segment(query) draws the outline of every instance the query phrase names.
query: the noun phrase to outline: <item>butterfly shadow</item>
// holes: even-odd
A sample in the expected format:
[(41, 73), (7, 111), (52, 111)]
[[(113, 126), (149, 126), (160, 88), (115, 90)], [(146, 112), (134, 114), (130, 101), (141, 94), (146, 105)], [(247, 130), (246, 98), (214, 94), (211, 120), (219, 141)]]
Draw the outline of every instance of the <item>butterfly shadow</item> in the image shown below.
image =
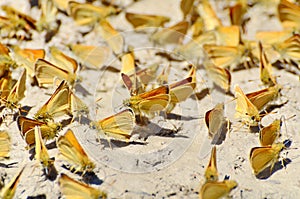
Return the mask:
[(17, 168), (17, 166), (18, 162), (14, 162), (6, 164), (7, 163), (1, 163), (0, 161), (0, 167), (5, 168)]
[(177, 134), (181, 129), (182, 128), (173, 128), (171, 129), (162, 127), (154, 123), (150, 122), (149, 122), (147, 126), (137, 126), (135, 127), (133, 132), (134, 134), (138, 134), (140, 139), (146, 140), (149, 136), (153, 136), (168, 137), (179, 137), (188, 138), (188, 136), (181, 135)]
[(46, 199), (47, 198), (45, 194), (38, 194), (40, 195), (33, 196), (29, 196), (25, 199)]
[(166, 113), (166, 119), (170, 119), (177, 120), (182, 121), (180, 120), (185, 121), (189, 121), (195, 119), (200, 119), (196, 117), (187, 116), (183, 116), (179, 114), (173, 113)]
[[(43, 168), (43, 173), (46, 178), (47, 179), (51, 181), (55, 181), (58, 175), (58, 172), (54, 165), (55, 164), (51, 164), (49, 167), (45, 168)], [(54, 157), (53, 160), (54, 162)]]
[(90, 171), (92, 172), (85, 172), (82, 176), (83, 181), (87, 184), (101, 185), (104, 181), (99, 178), (95, 173), (96, 172)]
[(75, 90), (81, 93), (84, 97), (88, 95), (91, 95), (91, 93), (80, 84), (78, 82), (75, 86)]
[(266, 168), (262, 171), (256, 175), (256, 179), (257, 178), (261, 180), (265, 180), (269, 178), (271, 176), (276, 172), (281, 169), (286, 168), (286, 166), (292, 162), (292, 160), (288, 158), (286, 158), (280, 161), (277, 161), (274, 165), (272, 169), (272, 166), (270, 166)]
[(205, 98), (206, 95), (210, 94), (210, 92), (209, 88), (206, 88), (204, 89), (199, 92), (197, 92), (191, 95), (190, 98), (194, 99), (195, 100), (203, 100), (201, 99)]
[(112, 148), (110, 149), (116, 148), (120, 148), (125, 147), (131, 145), (144, 145), (148, 144), (146, 142), (136, 141), (129, 141), (125, 142), (127, 141), (117, 140), (109, 140), (100, 138), (100, 142), (104, 149), (105, 148)]

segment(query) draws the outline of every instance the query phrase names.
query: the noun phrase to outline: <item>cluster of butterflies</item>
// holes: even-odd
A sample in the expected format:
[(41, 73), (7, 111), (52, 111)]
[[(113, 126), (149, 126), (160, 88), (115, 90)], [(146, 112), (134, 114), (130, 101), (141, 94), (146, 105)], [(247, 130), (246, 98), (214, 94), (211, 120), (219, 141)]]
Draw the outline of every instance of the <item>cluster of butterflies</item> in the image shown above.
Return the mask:
[[(68, 55), (55, 46), (49, 47), (49, 53), (47, 57), (44, 49), (21, 48), (17, 45), (0, 45), (0, 58), (1, 115), (1, 124), (10, 114), (17, 121), (18, 127), (29, 149), (35, 149), (35, 158), (42, 166), (46, 176), (51, 176), (51, 172), (55, 171), (53, 158), (50, 158), (44, 141), (55, 139), (64, 125), (56, 119), (66, 115), (72, 116), (70, 122), (89, 114), (89, 109), (81, 99), (76, 96), (74, 87), (78, 81), (79, 63), (88, 69), (100, 69), (111, 52), (120, 59), (121, 65), (120, 75), (131, 96), (123, 103), (126, 109), (109, 117), (96, 121), (92, 121), (91, 125), (107, 137), (127, 142), (131, 139), (134, 124), (147, 125), (148, 121), (163, 111), (167, 114), (172, 112), (177, 104), (184, 101), (193, 94), (197, 83), (196, 77), (197, 67), (191, 65), (184, 79), (169, 83), (170, 64), (158, 73), (159, 63), (140, 69), (136, 67), (137, 63), (134, 50), (129, 47), (124, 53), (125, 43), (122, 34), (109, 23), (108, 17), (125, 13), (126, 20), (139, 32), (147, 31), (147, 27), (164, 27), (170, 20), (169, 16), (147, 15), (129, 12), (123, 6), (103, 1), (98, 5), (66, 0), (40, 0), (36, 5), (31, 1), (33, 7), (38, 6), (42, 12), (38, 21), (10, 6), (1, 6), (7, 16), (0, 16), (0, 34), (2, 38), (25, 40), (30, 40), (34, 31), (46, 31), (46, 43), (59, 31), (61, 23), (57, 18), (57, 13), (63, 13), (73, 19), (77, 25), (92, 27), (108, 45), (103, 47), (79, 44), (72, 44), (68, 46), (74, 57)], [(279, 157), (280, 152), (291, 144), (289, 140), (281, 143), (277, 142), (280, 132), (281, 120), (276, 120), (269, 126), (261, 127), (260, 122), (263, 116), (268, 114), (265, 109), (266, 105), (280, 94), (281, 87), (271, 69), (276, 64), (293, 67), (295, 72), (299, 68), (300, 54), (300, 39), (299, 30), (300, 6), (285, 0), (278, 1), (278, 16), (285, 30), (278, 32), (257, 32), (255, 41), (244, 40), (242, 32), (246, 32), (247, 10), (251, 8), (247, 1), (241, 0), (228, 7), (232, 26), (224, 26), (213, 9), (208, 0), (182, 0), (179, 5), (183, 15), (182, 21), (151, 34), (149, 40), (156, 45), (164, 45), (175, 44), (174, 53), (181, 56), (175, 58), (170, 55), (169, 60), (203, 60), (203, 65), (211, 80), (227, 94), (231, 94), (231, 72), (244, 67), (252, 67), (259, 65), (261, 82), (267, 87), (246, 95), (238, 85), (235, 85), (236, 117), (249, 126), (259, 126), (261, 147), (251, 148), (250, 161), (255, 175), (260, 175), (267, 167), (272, 170)], [(71, 170), (85, 174), (93, 171), (95, 165), (81, 146), (71, 129), (56, 139), (59, 156), (68, 162)], [(238, 185), (227, 177), (220, 183), (216, 166), (216, 147), (212, 151), (211, 159), (205, 174), (206, 181), (200, 192), (200, 198), (218, 198), (227, 194)], [(26, 76), (31, 78), (32, 84), (45, 88), (57, 87), (47, 102), (30, 118), (24, 115), (23, 107), (19, 103), (25, 96)], [(220, 144), (224, 129), (229, 130), (230, 121), (224, 117), (224, 104), (218, 104), (205, 114), (205, 121), (213, 144)], [(59, 179), (62, 194), (67, 198), (80, 195), (85, 198), (106, 197), (106, 193), (72, 179), (62, 173)], [(8, 132), (0, 131), (0, 158), (9, 158), (10, 137)], [(0, 195), (4, 198), (12, 198), (23, 169), (1, 190)], [(25, 67), (17, 81), (12, 78), (12, 70), (19, 66)], [(192, 40), (184, 43), (185, 35), (191, 31)], [(263, 1), (254, 1), (254, 5), (267, 3)]]

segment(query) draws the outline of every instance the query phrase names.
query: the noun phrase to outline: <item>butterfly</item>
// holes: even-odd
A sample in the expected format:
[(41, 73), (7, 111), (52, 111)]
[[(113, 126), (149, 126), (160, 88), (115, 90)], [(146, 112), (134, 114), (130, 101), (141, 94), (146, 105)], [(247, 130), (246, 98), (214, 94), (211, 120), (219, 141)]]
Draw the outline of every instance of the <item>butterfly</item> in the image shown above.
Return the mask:
[[(7, 96), (3, 96), (3, 98), (1, 98), (1, 101), (4, 102), (5, 106), (10, 109), (17, 108), (18, 106), (19, 101), (23, 99), (25, 97), (26, 83), (26, 70), (24, 70), (18, 80), (11, 89), (8, 95)], [(8, 88), (9, 88), (8, 84), (7, 87)]]
[(243, 45), (233, 46), (224, 46), (218, 45), (206, 44), (204, 45), (203, 46), (204, 50), (209, 60), (215, 65), (219, 67), (225, 68), (228, 67), (231, 69), (235, 68), (241, 64), (245, 64), (251, 56), (251, 54), (247, 46)]
[(74, 1), (70, 1), (68, 5), (68, 12), (71, 17), (75, 20), (76, 24), (81, 25), (87, 25), (92, 26), (94, 25), (101, 20), (110, 15), (115, 14), (119, 12), (117, 9), (112, 6), (95, 6), (91, 4), (87, 3), (79, 3)]
[(78, 172), (90, 172), (95, 168), (95, 164), (90, 159), (76, 138), (72, 130), (68, 129), (66, 133), (58, 138), (57, 143), (58, 148), (59, 152), (59, 155), (69, 162), (71, 165), (71, 170), (75, 169), (75, 173)]
[(216, 35), (214, 32), (210, 31), (201, 34), (195, 38), (184, 44), (179, 46), (175, 49), (175, 53), (180, 55), (189, 60), (195, 59), (196, 58), (200, 58), (204, 56), (204, 52), (203, 47), (204, 44), (215, 44), (216, 42)]
[(182, 0), (180, 3), (180, 8), (183, 14), (183, 17), (186, 18), (186, 17), (192, 10), (194, 4), (194, 0)]
[(216, 146), (214, 146), (211, 151), (210, 161), (209, 162), (205, 171), (205, 174), (204, 175), (206, 179), (206, 182), (214, 182), (218, 181), (218, 174), (216, 158)]
[(89, 113), (89, 109), (87, 105), (78, 97), (70, 90), (69, 99), (70, 109), (70, 113), (72, 116), (72, 122), (75, 118), (79, 118), (80, 119), (82, 115), (88, 115)]
[(104, 39), (115, 54), (118, 55), (122, 53), (124, 45), (124, 39), (121, 33), (118, 32), (107, 20), (103, 19), (101, 20), (100, 20), (97, 26), (97, 30), (102, 38)]
[(31, 148), (35, 143), (35, 134), (34, 130), (35, 126), (39, 126), (41, 133), (42, 138), (46, 140), (49, 140), (55, 138), (59, 130), (60, 131), (62, 127), (63, 126), (59, 123), (55, 123), (50, 121), (46, 122), (44, 122), (24, 117), (25, 116), (18, 116), (17, 121), (18, 128), (20, 131), (21, 135), (25, 140), (27, 144), (27, 148)]
[(217, 16), (217, 14), (216, 14), (208, 0), (203, 0), (201, 4), (198, 5), (198, 11), (201, 17), (203, 18), (204, 26), (205, 31), (213, 30), (220, 26), (222, 26), (222, 22), (221, 21)]
[(300, 24), (299, 20), (300, 16), (300, 6), (297, 5), (290, 2), (286, 0), (280, 0), (280, 4), (279, 2), (278, 7), (279, 18), (283, 25), (284, 29), (291, 29), (293, 30), (298, 29), (300, 28)]
[(167, 86), (163, 86), (156, 88), (137, 95), (132, 96), (128, 99), (123, 102), (125, 106), (131, 108), (137, 116), (147, 116), (152, 117), (156, 113), (163, 110), (168, 106), (170, 99), (169, 91), (169, 87)]
[(24, 166), (10, 181), (9, 183), (0, 190), (0, 198), (7, 199), (13, 199), (17, 188), (17, 186), (20, 180), (20, 178), (24, 170)]
[(206, 65), (205, 63), (205, 68), (209, 77), (210, 77), (215, 84), (226, 92), (228, 92), (230, 91), (231, 79), (231, 74), (229, 70), (228, 69), (217, 66), (211, 63), (207, 63)]
[(88, 67), (93, 68), (100, 68), (106, 61), (110, 55), (111, 53), (110, 49), (106, 46), (96, 46), (77, 44), (73, 44), (69, 46), (74, 55), (79, 59), (82, 64)]
[(283, 87), (277, 84), (275, 85), (270, 87), (257, 91), (249, 93), (246, 94), (246, 96), (250, 101), (257, 109), (259, 111), (269, 102), (276, 98), (279, 94), (282, 88)]
[(11, 140), (9, 135), (8, 132), (4, 131), (0, 131), (0, 159), (4, 158), (8, 158), (9, 156), (9, 154), (11, 146)]
[(274, 76), (273, 77), (272, 66), (270, 62), (269, 62), (267, 57), (264, 51), (263, 52), (263, 47), (261, 43), (262, 42), (259, 42), (259, 46), (260, 64), (260, 78), (263, 83), (271, 86), (276, 84), (276, 80)]
[(82, 198), (80, 199), (94, 198), (92, 199), (104, 198), (102, 199), (107, 198), (107, 194), (103, 191), (96, 189), (85, 184), (80, 182), (76, 181), (65, 174), (62, 173), (59, 179), (59, 182), (60, 190), (63, 196), (67, 199)]
[(241, 88), (237, 85), (236, 84), (235, 89), (236, 105), (236, 109), (235, 107), (236, 112), (235, 117), (240, 118), (242, 121), (251, 126), (256, 126), (260, 120), (261, 119), (257, 108), (248, 98), (244, 93)]
[(189, 24), (187, 21), (181, 21), (172, 26), (167, 28), (160, 31), (155, 32), (152, 36), (151, 34), (150, 40), (151, 40), (155, 43), (162, 45), (169, 44), (176, 44), (180, 43), (183, 39), (188, 30)]
[(216, 43), (221, 46), (237, 46), (241, 43), (240, 42), (241, 35), (239, 26), (233, 25), (231, 26), (218, 26), (215, 31), (216, 37)]
[(259, 138), (261, 146), (265, 146), (272, 145), (276, 139), (280, 136), (280, 131), (282, 123), (283, 122), (279, 119), (276, 119), (269, 125), (262, 128), (259, 132)]
[(103, 134), (109, 137), (107, 138), (112, 138), (123, 141), (127, 141), (131, 138), (131, 134), (133, 130), (134, 124), (134, 115), (131, 110), (125, 110), (118, 113), (98, 121), (94, 121), (91, 125), (95, 127), (101, 135), (102, 134)]
[(29, 76), (30, 75), (32, 78), (34, 75), (34, 67), (36, 60), (40, 58), (43, 59), (45, 56), (45, 50), (43, 49), (32, 49), (26, 48), (22, 49), (18, 46), (17, 45), (12, 47), (13, 51), (13, 56), (15, 60), (17, 63), (25, 68)]
[(75, 84), (76, 78), (76, 74), (72, 71), (68, 71), (68, 69), (66, 68), (61, 68), (62, 66), (61, 67), (57, 66), (50, 62), (43, 59), (38, 59), (35, 64), (35, 76), (37, 79), (39, 87), (52, 87), (56, 79), (57, 80), (61, 81), (59, 83), (63, 80), (67, 81), (69, 85), (73, 86)]
[(35, 117), (38, 120), (46, 121), (53, 120), (54, 117), (60, 116), (70, 112), (70, 91), (69, 86), (68, 86), (66, 81), (62, 81), (46, 103), (36, 112)]
[(58, 28), (58, 26), (56, 23), (56, 17), (58, 10), (54, 5), (54, 2), (51, 0), (41, 0), (39, 3), (39, 4), (41, 11), (41, 15), (37, 23), (36, 22), (37, 28), (37, 30), (42, 31), (46, 29), (47, 31), (54, 30)]
[(54, 159), (50, 158), (48, 151), (42, 139), (41, 130), (39, 126), (35, 126), (34, 128), (35, 146), (35, 159), (42, 165), (47, 176), (49, 176), (51, 169), (55, 168), (54, 167)]
[(229, 126), (229, 121), (228, 119), (224, 117), (224, 103), (218, 103), (214, 108), (210, 110), (205, 113), (205, 122), (209, 132), (209, 137), (212, 138), (212, 144), (216, 144), (220, 142), (222, 140), (223, 142), (225, 128), (224, 128), (227, 123), (227, 127), (226, 129), (228, 132)]
[(202, 199), (218, 199), (223, 197), (228, 196), (231, 191), (232, 190), (238, 186), (237, 182), (233, 180), (223, 180), (225, 181), (217, 182), (208, 182), (203, 185), (200, 192), (199, 197)]
[(250, 154), (250, 161), (253, 171), (256, 176), (266, 169), (270, 166), (270, 172), (272, 172), (274, 166), (277, 161), (278, 161), (280, 153), (283, 149), (287, 149), (290, 146), (291, 142), (290, 140), (285, 140), (284, 142), (280, 143), (276, 143), (271, 145), (259, 147), (255, 147), (251, 149)]
[(140, 29), (138, 30), (148, 27), (158, 27), (162, 26), (166, 23), (170, 21), (170, 19), (169, 17), (154, 15), (150, 15), (140, 14), (128, 12), (125, 15), (127, 21), (131, 23), (135, 29)]

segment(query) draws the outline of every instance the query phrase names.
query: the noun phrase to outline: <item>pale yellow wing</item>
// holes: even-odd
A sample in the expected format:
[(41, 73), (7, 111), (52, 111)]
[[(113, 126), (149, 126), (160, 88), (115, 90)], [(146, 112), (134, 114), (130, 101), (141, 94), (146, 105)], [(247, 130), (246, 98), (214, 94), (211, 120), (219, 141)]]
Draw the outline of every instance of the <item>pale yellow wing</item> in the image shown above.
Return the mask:
[(69, 72), (69, 73), (73, 73), (75, 74), (77, 70), (78, 66), (77, 61), (74, 59), (68, 56), (56, 47), (55, 46), (51, 46), (50, 48), (51, 58), (52, 62), (58, 67)]
[(267, 126), (262, 128), (259, 133), (259, 138), (261, 146), (265, 146), (272, 145), (276, 139), (280, 136), (280, 131), (282, 123), (283, 122), (279, 119), (275, 119), (271, 124)]
[(163, 45), (168, 44), (177, 44), (181, 42), (187, 32), (188, 28), (189, 25), (187, 21), (182, 21), (172, 26), (162, 30), (154, 33), (150, 38), (150, 39), (156, 43)]
[(0, 194), (0, 198), (5, 199), (13, 199), (14, 197), (15, 192), (17, 188), (17, 186), (20, 180), (20, 178), (24, 169), (24, 167), (19, 171), (20, 172), (16, 174), (6, 186), (1, 189)]
[(148, 27), (159, 27), (165, 25), (163, 24), (167, 22), (171, 19), (169, 17), (154, 15), (149, 15), (133, 13), (127, 12), (125, 15), (126, 19), (132, 24), (134, 28), (139, 29), (145, 28)]
[(273, 166), (273, 164), (277, 161), (279, 156), (279, 152), (284, 148), (284, 145), (281, 143), (277, 144), (273, 144), (272, 146), (259, 147), (255, 147), (251, 149), (250, 154), (250, 162), (255, 175), (259, 174), (262, 171), (269, 166)]
[(222, 103), (218, 103), (214, 108), (210, 110), (205, 113), (205, 121), (209, 131), (209, 136), (213, 139), (215, 135), (219, 135), (219, 132), (223, 129), (221, 129), (225, 121), (224, 114), (224, 104)]
[(35, 126), (34, 130), (35, 140), (35, 159), (40, 163), (46, 168), (48, 168), (52, 162), (48, 153), (48, 151), (42, 139), (41, 131), (39, 126)]
[(262, 45), (260, 41), (259, 43), (259, 47), (260, 63), (260, 78), (263, 84), (271, 85), (271, 86), (276, 84), (276, 80), (274, 76), (273, 77), (272, 66), (268, 59), (266, 54), (265, 53)]
[(95, 6), (91, 4), (87, 3), (79, 3), (74, 1), (70, 1), (68, 5), (68, 11), (69, 13), (78, 25), (92, 25), (96, 24), (99, 20), (103, 19), (108, 16), (112, 14), (114, 14), (118, 12), (118, 10), (112, 6)]
[(299, 21), (300, 15), (300, 6), (297, 5), (290, 2), (286, 0), (281, 0), (278, 6), (278, 8), (279, 18), (282, 23), (282, 24), (285, 29), (299, 29), (300, 25), (300, 19)]
[(109, 46), (115, 54), (119, 54), (122, 53), (124, 44), (124, 39), (122, 35), (106, 20), (104, 19), (99, 22), (97, 30), (98, 30), (101, 37), (107, 42)]
[(70, 91), (66, 81), (62, 81), (58, 87), (45, 104), (39, 109), (35, 115), (35, 118), (41, 120), (53, 119), (53, 117), (60, 116), (66, 113), (70, 112), (70, 100), (69, 96), (71, 91)]
[(72, 51), (75, 55), (78, 59), (79, 57), (80, 62), (85, 65), (92, 68), (100, 68), (105, 62), (108, 58), (110, 56), (111, 52), (109, 48), (105, 46), (93, 46), (77, 44), (71, 44), (70, 47)]
[(221, 88), (226, 92), (228, 92), (230, 91), (231, 79), (231, 75), (229, 71), (225, 68), (219, 67), (213, 64), (207, 64), (206, 63), (205, 68), (209, 76), (215, 84)]
[(211, 182), (218, 181), (218, 174), (216, 158), (216, 146), (214, 146), (211, 151), (211, 154), (209, 162), (206, 168), (204, 176), (205, 176), (206, 180), (206, 182)]
[(95, 168), (95, 164), (91, 161), (86, 153), (76, 138), (73, 132), (69, 129), (65, 134), (65, 135), (59, 137), (57, 141), (58, 150), (59, 150), (61, 156), (65, 159), (71, 164), (71, 168), (75, 168), (76, 172), (79, 171), (85, 172), (86, 171), (91, 171)]
[(199, 195), (200, 199), (217, 199), (228, 196), (231, 190), (237, 187), (238, 185), (236, 181), (232, 180), (225, 180), (221, 182), (209, 182), (205, 183), (202, 187)]
[(213, 30), (220, 26), (222, 26), (222, 22), (221, 21), (217, 16), (217, 15), (210, 4), (208, 0), (203, 0), (201, 4), (200, 2), (198, 6), (198, 11), (200, 15), (203, 19), (204, 25), (206, 31)]
[(107, 194), (106, 193), (102, 191), (89, 186), (80, 182), (76, 181), (73, 179), (64, 174), (61, 174), (61, 177), (59, 178), (60, 192), (61, 190), (63, 196), (67, 199), (92, 199), (107, 198)]
[(258, 110), (262, 110), (265, 105), (276, 98), (278, 96), (281, 89), (281, 86), (277, 84), (273, 86), (268, 88), (257, 91), (250, 93), (246, 94), (246, 96), (251, 102)]
[(241, 89), (237, 84), (235, 87), (236, 106), (236, 109), (235, 107), (236, 112), (235, 116), (250, 125), (257, 125), (257, 122), (260, 121), (260, 118), (258, 110), (255, 105), (254, 106), (250, 100), (249, 100)]
[(134, 124), (135, 119), (133, 113), (129, 110), (125, 110), (109, 117), (99, 121), (97, 124), (98, 128), (100, 128), (100, 132), (102, 130), (107, 136), (112, 137), (116, 139), (122, 140), (126, 140), (126, 141), (130, 139)]
[(36, 60), (40, 58), (44, 59), (43, 58), (45, 57), (45, 53), (44, 49), (27, 49), (29, 48), (22, 49), (18, 46), (14, 46), (12, 47), (13, 51), (13, 55), (16, 62), (20, 65), (21, 65), (25, 67), (28, 74), (29, 75), (32, 77), (34, 76), (34, 70), (35, 66), (34, 65)]
[(4, 131), (0, 131), (0, 159), (4, 158), (8, 158), (9, 156), (10, 149), (11, 147), (11, 142), (10, 137), (8, 133), (9, 132)]
[(35, 64), (35, 75), (37, 79), (38, 83), (40, 87), (49, 87), (53, 86), (54, 82), (55, 79), (61, 80), (59, 81), (65, 80), (71, 85), (73, 85), (75, 82), (76, 78), (76, 74), (72, 73), (69, 72), (69, 71), (62, 69), (51, 63), (43, 59), (38, 59)]
[(16, 105), (19, 101), (25, 97), (26, 83), (26, 68), (22, 73), (19, 79), (13, 87), (10, 92), (7, 98), (7, 101), (11, 104), (12, 104)]

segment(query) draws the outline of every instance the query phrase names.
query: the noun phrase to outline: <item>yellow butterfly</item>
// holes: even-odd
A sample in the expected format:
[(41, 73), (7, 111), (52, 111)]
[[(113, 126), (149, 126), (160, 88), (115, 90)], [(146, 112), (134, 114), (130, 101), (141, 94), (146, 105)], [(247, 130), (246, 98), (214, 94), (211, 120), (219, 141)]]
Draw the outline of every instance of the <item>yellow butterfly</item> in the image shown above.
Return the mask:
[(68, 5), (70, 1), (73, 1), (71, 0), (52, 0), (55, 7), (60, 10), (66, 13), (68, 10), (69, 5)]
[(228, 68), (233, 69), (235, 68), (239, 65), (248, 61), (249, 55), (250, 57), (247, 47), (243, 45), (233, 46), (223, 46), (206, 44), (203, 47), (206, 53), (209, 60), (214, 64), (219, 67), (225, 68), (226, 67), (230, 67)]
[(282, 23), (284, 29), (291, 29), (293, 30), (298, 29), (299, 31), (300, 25), (300, 20), (299, 22), (300, 14), (300, 6), (297, 5), (290, 2), (286, 0), (281, 0), (278, 6), (278, 8), (279, 18)]
[(274, 166), (277, 161), (278, 161), (280, 153), (282, 150), (288, 148), (291, 143), (291, 140), (287, 140), (282, 143), (276, 143), (268, 146), (256, 147), (252, 148), (250, 152), (250, 161), (254, 174), (257, 175), (259, 174), (270, 166), (270, 172), (272, 172)]
[[(10, 67), (16, 68), (18, 66), (12, 58), (10, 52), (11, 54), (11, 52), (7, 46), (0, 43), (0, 77), (2, 77), (8, 74), (10, 70)], [(0, 26), (1, 28), (1, 23)]]
[(19, 171), (20, 172), (16, 174), (7, 185), (0, 190), (0, 198), (5, 199), (13, 199), (17, 188), (17, 186), (20, 180), (20, 178), (23, 172), (24, 168), (24, 167)]
[(188, 77), (184, 79), (177, 82), (173, 83), (169, 85), (169, 92), (170, 100), (166, 110), (167, 113), (169, 113), (175, 108), (176, 104), (184, 101), (193, 94), (194, 90), (196, 86), (196, 82), (195, 81), (194, 82), (192, 77)]
[(290, 37), (282, 42), (278, 43), (276, 43), (272, 45), (275, 50), (276, 51), (280, 54), (280, 58), (283, 62), (287, 62), (289, 63), (292, 61), (299, 63), (300, 61), (300, 35), (298, 34), (294, 34), (294, 35)]
[(157, 88), (131, 97), (123, 102), (125, 106), (126, 106), (132, 109), (137, 116), (144, 116), (153, 117), (155, 113), (156, 113), (163, 110), (168, 106), (170, 99), (169, 91), (169, 87), (167, 86), (162, 86)]
[(112, 138), (123, 141), (129, 141), (131, 134), (133, 130), (135, 118), (134, 119), (134, 114), (129, 110), (125, 110), (116, 114), (101, 120), (92, 122), (92, 126), (93, 126), (97, 129), (99, 133), (108, 136), (108, 138)]
[(182, 0), (180, 3), (180, 7), (183, 14), (183, 18), (187, 18), (186, 17), (192, 10), (194, 4), (194, 0)]
[(0, 159), (4, 158), (8, 158), (9, 156), (9, 154), (11, 146), (11, 140), (9, 135), (8, 132), (4, 131), (0, 131)]
[(112, 6), (95, 6), (91, 4), (85, 3), (79, 3), (74, 1), (70, 1), (69, 4), (68, 11), (69, 9), (69, 14), (75, 21), (78, 25), (90, 25), (90, 26), (94, 25), (99, 21), (110, 15), (115, 14), (120, 11), (115, 8)]
[(124, 44), (124, 38), (107, 20), (103, 19), (98, 23), (97, 30), (102, 38), (107, 42), (109, 46), (116, 55), (122, 53)]
[(203, 19), (204, 25), (206, 31), (213, 30), (220, 26), (222, 26), (222, 22), (221, 21), (217, 16), (215, 12), (210, 4), (208, 0), (203, 0), (201, 4), (200, 2), (198, 6), (198, 11), (200, 15)]
[(189, 24), (187, 21), (182, 21), (172, 26), (157, 32), (156, 32), (152, 35), (151, 35), (150, 39), (156, 43), (161, 45), (170, 44), (176, 44), (180, 43), (183, 39), (188, 30)]
[(26, 48), (22, 49), (18, 46), (17, 45), (12, 47), (13, 51), (13, 55), (15, 60), (17, 63), (25, 68), (29, 76), (30, 75), (32, 78), (34, 75), (34, 66), (37, 59), (41, 58), (42, 60), (45, 56), (45, 50), (43, 49), (30, 49)]
[(75, 169), (75, 173), (78, 172), (91, 172), (95, 167), (95, 165), (90, 159), (76, 138), (72, 130), (69, 129), (65, 134), (65, 135), (59, 137), (57, 141), (57, 144), (60, 154), (58, 154), (71, 164), (70, 170), (71, 170)]
[(25, 97), (26, 83), (26, 70), (24, 70), (21, 75), (17, 82), (14, 85), (10, 91), (7, 97), (6, 98), (2, 98), (1, 101), (4, 101), (6, 107), (11, 109), (16, 108), (18, 108), (18, 105), (19, 101)]
[(225, 137), (224, 138), (224, 133), (226, 133), (224, 128), (227, 123), (227, 127), (226, 130), (228, 130), (229, 120), (224, 117), (224, 104), (222, 103), (218, 103), (214, 108), (210, 110), (205, 113), (205, 122), (209, 132), (209, 137), (212, 138), (212, 144), (216, 144), (223, 140)]
[(153, 64), (143, 69), (138, 70), (136, 71), (134, 66), (133, 63), (134, 59), (133, 55), (129, 55), (132, 53), (128, 54), (125, 54), (126, 59), (122, 59), (122, 65), (121, 76), (124, 84), (129, 91), (131, 96), (134, 95), (140, 94), (144, 92), (148, 84), (156, 78), (156, 73), (159, 67), (159, 65), (157, 64)]
[(59, 179), (59, 183), (62, 194), (66, 199), (90, 199), (107, 198), (107, 194), (103, 191), (96, 189), (85, 184), (80, 182), (76, 181), (65, 174), (62, 173), (60, 178)]
[(43, 59), (38, 59), (35, 64), (35, 75), (37, 79), (40, 88), (41, 87), (50, 87), (54, 85), (55, 80), (61, 80), (59, 81), (66, 80), (69, 84), (69, 85), (73, 86), (76, 80), (76, 74), (72, 71), (68, 71), (67, 68), (62, 68), (51, 63)]
[(51, 56), (51, 61), (57, 66), (70, 72), (71, 73), (75, 74), (78, 68), (78, 65), (76, 60), (70, 57), (65, 54), (60, 50), (56, 47), (54, 46), (52, 46), (49, 48)]
[(105, 63), (109, 56), (110, 56), (111, 52), (109, 48), (105, 46), (95, 46), (76, 44), (71, 44), (70, 47), (75, 56), (79, 59), (82, 64), (88, 67), (93, 68), (99, 68)]
[(234, 25), (241, 26), (244, 30), (245, 21), (244, 16), (246, 13), (248, 8), (247, 1), (245, 0), (240, 0), (234, 5), (229, 7), (229, 13), (231, 24)]
[(226, 92), (228, 92), (230, 91), (231, 79), (231, 74), (229, 70), (228, 69), (217, 66), (211, 63), (207, 63), (206, 65), (205, 63), (205, 68), (209, 77), (210, 77), (215, 84), (221, 88)]
[(237, 182), (233, 180), (223, 180), (225, 181), (217, 182), (208, 182), (203, 185), (200, 192), (199, 197), (201, 199), (217, 199), (228, 196), (231, 191), (232, 190), (238, 186)]
[(87, 105), (71, 91), (70, 92), (69, 100), (70, 106), (70, 113), (71, 113), (73, 118), (72, 120), (76, 119), (74, 118), (79, 118), (79, 120), (82, 115), (88, 115), (89, 113), (89, 109)]
[(165, 23), (170, 21), (170, 19), (169, 17), (154, 15), (149, 15), (133, 13), (127, 12), (125, 15), (127, 21), (131, 23), (135, 29), (142, 29), (148, 27), (159, 27), (164, 25)]
[(175, 49), (175, 53), (179, 54), (180, 55), (189, 60), (196, 59), (194, 58), (199, 58), (204, 56), (203, 45), (206, 44), (215, 44), (216, 42), (216, 35), (213, 31), (209, 31), (202, 34), (201, 34), (187, 43), (179, 46)]
[(55, 91), (51, 96), (47, 102), (39, 109), (35, 115), (35, 119), (46, 121), (53, 120), (54, 117), (60, 116), (70, 112), (70, 90), (68, 86), (66, 81), (62, 81)]
[(278, 96), (280, 92), (282, 87), (280, 85), (276, 84), (276, 85), (257, 91), (246, 94), (246, 96), (250, 101), (258, 110), (258, 111), (262, 110), (262, 109), (266, 104), (274, 99)]
[(206, 182), (214, 182), (218, 181), (218, 174), (216, 158), (216, 146), (214, 146), (211, 151), (210, 161), (209, 162), (205, 171), (205, 175), (204, 173), (206, 180)]
[(215, 31), (216, 33), (217, 44), (223, 46), (237, 46), (239, 45), (241, 36), (240, 31), (240, 27), (235, 25), (231, 26), (218, 26)]
[(260, 78), (263, 83), (271, 86), (276, 84), (276, 80), (274, 76), (273, 77), (272, 66), (270, 62), (269, 62), (267, 57), (263, 49), (261, 42), (259, 42), (260, 66)]
[(267, 126), (262, 128), (259, 133), (259, 138), (261, 146), (265, 146), (272, 145), (276, 139), (280, 136), (280, 131), (282, 123), (283, 122), (279, 119), (275, 119), (271, 124)]
[(41, 10), (41, 15), (36, 25), (37, 25), (37, 29), (40, 31), (42, 31), (46, 29), (48, 31), (52, 30), (57, 29), (58, 26), (56, 22), (56, 16), (58, 11), (56, 7), (54, 6), (54, 2), (51, 0), (42, 0), (38, 2)]
[(261, 119), (257, 108), (248, 98), (244, 93), (241, 88), (237, 85), (236, 84), (235, 89), (236, 105), (236, 109), (235, 107), (236, 112), (235, 117), (240, 118), (242, 121), (251, 126), (256, 126), (260, 120)]
[(50, 171), (54, 166), (54, 159), (51, 159), (48, 153), (48, 151), (42, 139), (41, 130), (39, 126), (35, 126), (34, 128), (35, 146), (35, 159), (42, 165), (45, 170), (47, 176), (48, 176)]
[(62, 125), (61, 124), (52, 122), (51, 121), (45, 122), (40, 121), (27, 118), (23, 116), (19, 116), (17, 119), (17, 122), (18, 128), (20, 131), (21, 135), (25, 140), (28, 146), (27, 147), (27, 148), (31, 148), (35, 143), (35, 134), (34, 130), (35, 126), (39, 126), (41, 133), (42, 138), (46, 140), (49, 140), (55, 138), (59, 130), (60, 131), (62, 127)]

